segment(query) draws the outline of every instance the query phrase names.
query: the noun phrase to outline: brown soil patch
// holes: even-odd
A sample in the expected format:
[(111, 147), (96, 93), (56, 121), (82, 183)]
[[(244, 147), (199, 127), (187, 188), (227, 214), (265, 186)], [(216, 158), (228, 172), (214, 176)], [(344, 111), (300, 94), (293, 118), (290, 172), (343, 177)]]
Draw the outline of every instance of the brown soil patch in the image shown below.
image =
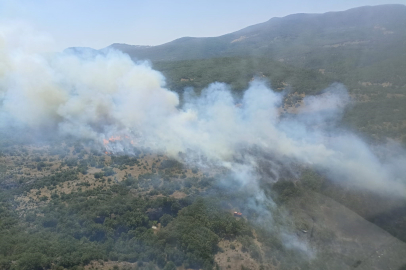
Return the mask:
[[(243, 266), (251, 270), (259, 270), (260, 265), (247, 253), (240, 250), (242, 246), (238, 241), (221, 240), (218, 245), (223, 251), (216, 254), (215, 257), (215, 263), (219, 264), (220, 269), (241, 269)], [(235, 249), (230, 248), (234, 244)], [(267, 268), (270, 269), (272, 268)]]

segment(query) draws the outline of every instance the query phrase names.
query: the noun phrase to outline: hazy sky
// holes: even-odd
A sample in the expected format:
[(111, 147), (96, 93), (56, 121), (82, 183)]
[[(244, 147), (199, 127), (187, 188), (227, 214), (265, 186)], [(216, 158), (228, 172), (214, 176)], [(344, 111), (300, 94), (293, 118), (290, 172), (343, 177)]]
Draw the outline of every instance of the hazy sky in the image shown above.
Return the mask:
[(99, 49), (114, 43), (123, 43), (141, 45), (158, 45), (183, 36), (218, 36), (235, 31), (250, 25), (266, 21), (273, 17), (280, 17), (295, 13), (319, 13), (344, 10), (357, 6), (386, 4), (395, 3), (406, 4), (406, 0), (310, 0), (306, 1), (294, 0), (284, 0), (280, 1), (268, 0), (252, 0), (248, 1), (232, 0), (167, 0), (163, 1), (155, 0), (144, 1), (139, 0), (16, 0), (0, 0), (0, 22), (9, 21), (23, 21), (32, 25), (37, 29), (48, 33), (55, 39), (58, 49), (62, 49), (72, 46), (86, 46)]

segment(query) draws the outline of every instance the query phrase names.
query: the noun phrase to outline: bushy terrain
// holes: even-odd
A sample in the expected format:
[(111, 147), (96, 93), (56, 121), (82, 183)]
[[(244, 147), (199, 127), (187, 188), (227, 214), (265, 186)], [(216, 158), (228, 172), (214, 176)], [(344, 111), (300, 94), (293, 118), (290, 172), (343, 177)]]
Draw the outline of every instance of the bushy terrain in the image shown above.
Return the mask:
[(203, 199), (198, 195), (213, 184), (213, 178), (194, 169), (188, 169), (176, 161), (163, 157), (140, 153), (140, 157), (118, 156), (106, 156), (100, 153), (88, 151), (77, 144), (71, 147), (66, 146), (40, 147), (33, 149), (28, 146), (7, 147), (2, 149), (1, 196), (2, 200), (1, 211), (0, 243), (1, 269), (41, 269), (45, 268), (62, 269), (75, 269), (96, 260), (127, 261), (139, 267), (150, 262), (160, 267), (175, 265), (210, 268), (213, 264), (213, 257), (217, 249), (217, 243), (223, 237), (252, 236), (245, 219), (234, 219), (229, 210), (221, 207), (219, 199), (209, 196)]
[[(364, 194), (335, 185), (311, 170), (303, 168), (301, 181), (287, 177), (274, 184), (265, 180), (260, 186), (268, 200), (260, 199), (253, 191), (230, 178), (225, 170), (219, 168), (206, 171), (188, 167), (178, 161), (140, 149), (136, 150), (137, 155), (106, 155), (87, 143), (68, 140), (49, 144), (28, 143), (23, 144), (3, 133), (0, 179), (1, 194), (0, 253), (0, 269), (243, 269), (344, 269), (356, 266), (360, 269), (379, 269), (382, 264), (397, 266), (403, 262), (401, 255), (406, 249), (405, 244), (369, 223), (351, 211), (330, 199), (336, 200), (401, 239), (405, 240), (404, 207), (404, 201), (381, 201), (372, 194)], [(328, 213), (344, 217), (352, 228), (348, 230), (331, 224), (342, 224), (334, 216), (330, 217)], [(377, 252), (391, 255), (387, 258), (382, 255), (379, 260), (369, 253)], [(351, 236), (353, 230), (365, 230), (367, 234)], [(233, 216), (234, 211), (243, 212), (243, 217)]]
[[(198, 93), (212, 82), (223, 82), (228, 84), (237, 97), (241, 96), (243, 90), (247, 89), (254, 78), (268, 80), (272, 88), (276, 91), (285, 91), (286, 95), (284, 105), (285, 109), (299, 107), (305, 95), (312, 95), (320, 93), (331, 84), (337, 82), (342, 83), (348, 90), (354, 102), (347, 109), (343, 119), (344, 126), (348, 128), (377, 140), (384, 140), (390, 138), (402, 141), (406, 146), (406, 76), (399, 71), (406, 70), (399, 64), (396, 78), (392, 80), (391, 71), (384, 66), (375, 66), (376, 72), (369, 69), (356, 68), (351, 75), (346, 72), (338, 73), (327, 73), (312, 69), (298, 68), (276, 61), (265, 58), (253, 58), (227, 57), (198, 60), (191, 60), (154, 63), (153, 67), (163, 73), (167, 79), (167, 83), (169, 88), (179, 93), (181, 98), (185, 88), (192, 87)], [(386, 78), (377, 80), (379, 77)]]
[(256, 78), (269, 80), (273, 88), (280, 91), (287, 88), (293, 92), (297, 92), (309, 94), (314, 94), (319, 92), (331, 84), (334, 80), (321, 74), (317, 71), (293, 67), (280, 62), (264, 58), (225, 57), (200, 60), (191, 60), (168, 62), (157, 62), (152, 66), (163, 73), (167, 79), (168, 87), (181, 94), (186, 87), (193, 87), (197, 93), (213, 82), (221, 82), (229, 84), (235, 94), (240, 94), (249, 87), (249, 82)]

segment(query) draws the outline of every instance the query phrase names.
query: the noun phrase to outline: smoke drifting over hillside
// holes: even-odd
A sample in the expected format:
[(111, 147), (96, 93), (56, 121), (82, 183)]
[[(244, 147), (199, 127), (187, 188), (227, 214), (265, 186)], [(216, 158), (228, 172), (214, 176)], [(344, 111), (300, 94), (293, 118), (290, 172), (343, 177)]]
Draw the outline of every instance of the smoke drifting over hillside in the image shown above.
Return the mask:
[[(227, 85), (213, 82), (199, 97), (190, 92), (185, 94), (185, 101), (181, 106), (177, 94), (165, 88), (165, 78), (146, 62), (134, 63), (128, 56), (116, 51), (111, 51), (95, 55), (84, 53), (79, 55), (69, 52), (54, 54), (44, 54), (42, 45), (48, 38), (38, 38), (24, 30), (1, 27), (0, 32), (0, 98), (1, 128), (7, 128), (11, 126), (50, 131), (63, 135), (69, 135), (98, 142), (109, 151), (131, 151), (132, 146), (149, 148), (154, 151), (177, 157), (179, 152), (196, 154), (206, 160), (202, 165), (213, 163), (229, 168), (246, 181), (251, 181), (242, 175), (255, 175), (259, 160), (255, 153), (266, 153), (287, 164), (295, 162), (311, 166), (323, 171), (334, 180), (351, 182), (356, 186), (374, 191), (401, 196), (406, 193), (404, 180), (406, 159), (402, 152), (396, 158), (396, 163), (389, 160), (383, 163), (359, 137), (335, 127), (350, 99), (344, 86), (336, 84), (325, 90), (323, 94), (306, 98), (299, 114), (287, 117), (280, 117), (279, 108), (283, 101), (284, 94), (272, 91), (265, 82), (257, 80), (252, 82), (241, 100), (236, 101)], [(113, 135), (124, 139), (113, 147), (108, 141)], [(270, 181), (277, 180), (278, 176), (276, 171)]]

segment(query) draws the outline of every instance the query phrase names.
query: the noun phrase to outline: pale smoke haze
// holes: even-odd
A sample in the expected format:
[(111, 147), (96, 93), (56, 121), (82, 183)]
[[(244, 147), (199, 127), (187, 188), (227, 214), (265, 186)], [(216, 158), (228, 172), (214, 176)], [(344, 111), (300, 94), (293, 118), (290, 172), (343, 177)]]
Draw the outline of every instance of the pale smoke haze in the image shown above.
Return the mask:
[[(98, 142), (103, 147), (103, 141), (113, 136), (129, 138), (108, 151), (122, 151), (134, 145), (138, 147), (149, 147), (153, 151), (177, 157), (179, 152), (190, 153), (205, 157), (202, 167), (213, 163), (230, 169), (244, 181), (249, 182), (255, 178), (259, 158), (252, 149), (257, 149), (282, 161), (299, 163), (321, 170), (334, 180), (353, 183), (356, 187), (391, 195), (402, 196), (406, 195), (404, 154), (401, 150), (395, 161), (381, 161), (359, 137), (336, 127), (346, 105), (351, 102), (344, 85), (334, 84), (320, 95), (306, 98), (299, 114), (288, 117), (281, 117), (279, 110), (285, 94), (274, 92), (264, 81), (256, 80), (252, 82), (240, 101), (236, 101), (227, 85), (220, 83), (210, 84), (198, 97), (192, 94), (185, 95), (185, 102), (180, 106), (178, 95), (165, 87), (165, 79), (162, 74), (152, 69), (147, 62), (134, 63), (128, 56), (116, 51), (109, 51), (99, 55), (75, 54), (68, 52), (55, 54), (43, 53), (51, 42), (47, 36), (33, 34), (23, 26), (11, 27), (1, 26), (0, 31), (0, 113), (1, 127), (6, 128), (12, 125), (38, 130), (44, 129)], [(270, 181), (279, 180), (276, 175)]]

